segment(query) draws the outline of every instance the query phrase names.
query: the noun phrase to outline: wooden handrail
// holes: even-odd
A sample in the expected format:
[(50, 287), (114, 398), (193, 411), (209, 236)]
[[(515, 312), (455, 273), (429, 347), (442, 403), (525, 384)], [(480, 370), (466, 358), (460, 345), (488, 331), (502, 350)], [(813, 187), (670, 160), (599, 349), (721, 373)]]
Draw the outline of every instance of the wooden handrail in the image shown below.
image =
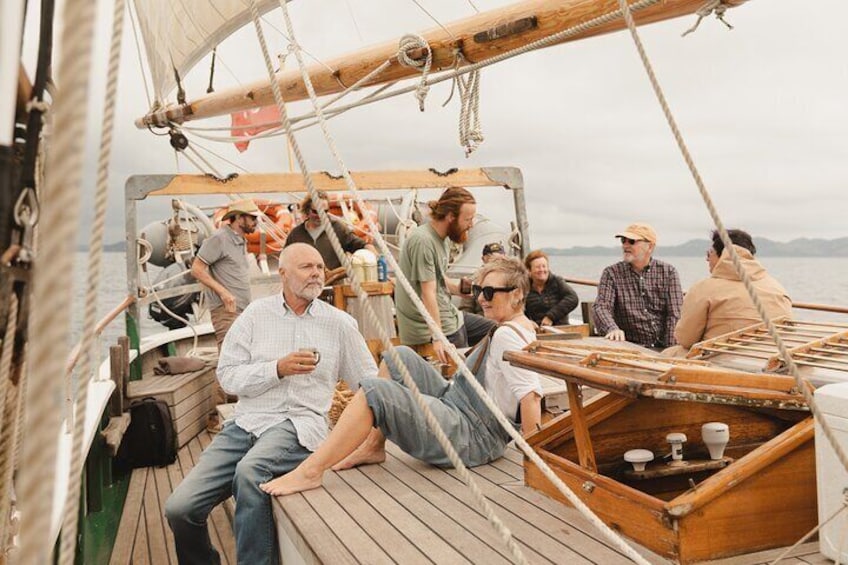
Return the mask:
[[(118, 315), (135, 302), (135, 297), (129, 294), (123, 301), (101, 319), (97, 324), (95, 328), (94, 335), (96, 337), (100, 336), (105, 327), (115, 319)], [(65, 369), (66, 375), (70, 373), (74, 368), (79, 360), (82, 341), (81, 337), (72, 350), (68, 358)]]
[[(848, 314), (848, 307), (825, 304), (802, 302), (793, 302), (792, 304), (793, 308), (828, 312), (844, 314)], [(596, 287), (598, 286), (598, 282), (592, 280), (573, 277), (563, 277), (566, 282), (578, 285)]]

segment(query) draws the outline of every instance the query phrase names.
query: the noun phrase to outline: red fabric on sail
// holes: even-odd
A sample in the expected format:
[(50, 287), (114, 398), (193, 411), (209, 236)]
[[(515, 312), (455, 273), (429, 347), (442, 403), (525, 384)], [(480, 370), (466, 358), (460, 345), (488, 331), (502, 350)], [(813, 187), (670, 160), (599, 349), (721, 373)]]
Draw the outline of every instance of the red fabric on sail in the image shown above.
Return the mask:
[[(280, 122), (280, 112), (276, 105), (272, 105), (231, 113), (231, 135), (234, 137), (249, 137), (275, 127)], [(239, 141), (234, 143), (239, 152), (247, 151), (250, 140)]]

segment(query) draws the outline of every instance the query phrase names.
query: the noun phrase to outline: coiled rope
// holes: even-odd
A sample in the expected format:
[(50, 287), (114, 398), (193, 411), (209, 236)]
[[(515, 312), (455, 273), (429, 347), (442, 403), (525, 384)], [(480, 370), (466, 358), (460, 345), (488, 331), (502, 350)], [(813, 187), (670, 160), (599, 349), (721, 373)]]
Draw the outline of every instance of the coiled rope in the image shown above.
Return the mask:
[(56, 79), (62, 90), (55, 104), (55, 137), (48, 157), (46, 181), (41, 197), (41, 224), (50, 228), (38, 238), (40, 245), (33, 272), (32, 314), (28, 334), (39, 337), (30, 343), (30, 380), (26, 396), (27, 432), (23, 438), (23, 467), (27, 471), (20, 474), (21, 542), (21, 563), (48, 563), (54, 546), (51, 537), (50, 519), (55, 487), (53, 483), (62, 400), (62, 374), (68, 354), (67, 337), (70, 325), (71, 285), (67, 282), (73, 271), (73, 244), (78, 226), (81, 179), (84, 161), (86, 118), (88, 103), (88, 84), (97, 5), (87, 0), (69, 0), (64, 4), (61, 46), (62, 63)]
[[(428, 43), (421, 35), (415, 34), (407, 34), (401, 37), (399, 44), (398, 57), (399, 63), (405, 66), (417, 69), (421, 72), (421, 78), (416, 89), (416, 97), (419, 103), (419, 110), (423, 113), (426, 97), (430, 88), (427, 82), (428, 75), (430, 71), (432, 63), (432, 52)], [(424, 60), (412, 58), (408, 53), (414, 50), (425, 50)]]

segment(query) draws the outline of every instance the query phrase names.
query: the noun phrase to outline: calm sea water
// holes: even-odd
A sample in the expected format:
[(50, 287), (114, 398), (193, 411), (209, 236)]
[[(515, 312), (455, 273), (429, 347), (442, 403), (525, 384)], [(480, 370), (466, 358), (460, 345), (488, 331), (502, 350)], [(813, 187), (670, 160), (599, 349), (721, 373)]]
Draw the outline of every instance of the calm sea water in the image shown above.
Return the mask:
[[(771, 274), (780, 280), (795, 301), (831, 304), (848, 306), (848, 258), (805, 258), (765, 257), (760, 259)], [(125, 254), (121, 253), (107, 253), (104, 257), (98, 303), (98, 320), (107, 313), (125, 297), (127, 291)], [(551, 258), (551, 270), (560, 275), (586, 279), (597, 280), (604, 267), (616, 261), (616, 257), (608, 256), (565, 257), (561, 256)], [(707, 275), (706, 262), (703, 257), (675, 257), (667, 260), (678, 269), (684, 290)], [(78, 328), (82, 322), (87, 262), (87, 253), (78, 252), (75, 264), (74, 315), (74, 327)], [(108, 345), (124, 333), (123, 317), (119, 317), (104, 331), (104, 342)], [(799, 316), (809, 319), (826, 319), (848, 321), (848, 316), (837, 317), (804, 310)], [(143, 322), (142, 333), (147, 336), (165, 328), (146, 318)], [(594, 300), (595, 289), (590, 287), (574, 286), (582, 300)]]

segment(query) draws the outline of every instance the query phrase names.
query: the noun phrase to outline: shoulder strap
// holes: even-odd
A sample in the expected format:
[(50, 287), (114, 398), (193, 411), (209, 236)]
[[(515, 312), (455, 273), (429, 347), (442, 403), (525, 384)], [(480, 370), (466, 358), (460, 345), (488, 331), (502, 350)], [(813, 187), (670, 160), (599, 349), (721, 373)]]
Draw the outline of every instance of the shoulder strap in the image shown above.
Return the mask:
[(509, 322), (507, 322), (498, 327), (507, 327), (517, 334), (525, 344), (529, 344), (530, 342), (520, 330), (513, 324)]

